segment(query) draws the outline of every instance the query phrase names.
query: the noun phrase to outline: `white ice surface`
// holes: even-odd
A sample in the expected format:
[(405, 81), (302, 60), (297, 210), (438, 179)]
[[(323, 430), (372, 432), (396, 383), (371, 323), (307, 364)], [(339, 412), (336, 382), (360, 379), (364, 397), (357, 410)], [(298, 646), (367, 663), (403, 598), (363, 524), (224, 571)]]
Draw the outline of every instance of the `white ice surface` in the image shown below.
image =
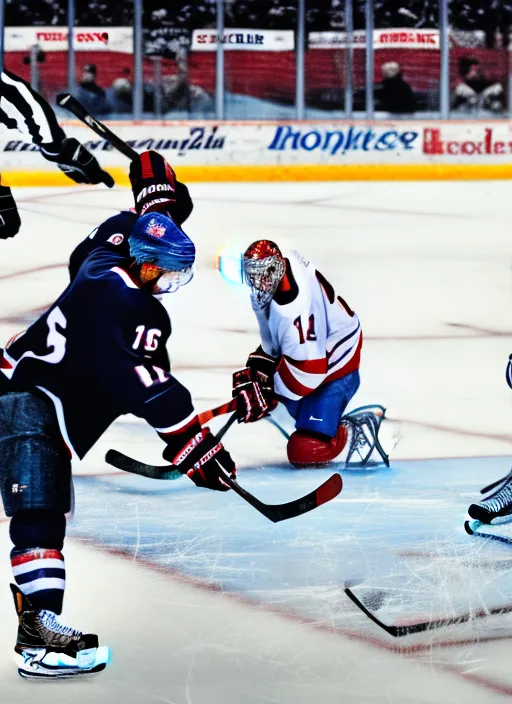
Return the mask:
[[(362, 623), (351, 604), (341, 601), (343, 614), (313, 605), (326, 595), (313, 576), (324, 568), (336, 573), (352, 550), (360, 550), (361, 562), (374, 567), (375, 551), (390, 552), (389, 576), (384, 565), (375, 577), (375, 585), (409, 585), (411, 592), (397, 595), (405, 615), (440, 606), (418, 598), (421, 583), (427, 595), (438, 590), (443, 608), (467, 588), (470, 607), (489, 594), (488, 583), (509, 603), (508, 548), (461, 542), (462, 507), (476, 499), (477, 489), (506, 472), (508, 459), (492, 464), (483, 458), (511, 455), (511, 397), (503, 375), (512, 341), (510, 311), (512, 246), (508, 213), (509, 183), (387, 183), (197, 184), (190, 187), (196, 206), (186, 228), (198, 246), (198, 271), (193, 283), (168, 300), (174, 328), (170, 348), (175, 374), (190, 387), (200, 410), (229, 399), (231, 374), (257, 344), (257, 328), (244, 293), (223, 283), (213, 268), (215, 254), (224, 245), (244, 246), (264, 235), (311, 258), (361, 317), (364, 333), (362, 381), (356, 404), (382, 403), (402, 436), (393, 459), (483, 457), (466, 475), (463, 464), (449, 470), (450, 487), (443, 486), (444, 465), (399, 465), (395, 475), (344, 476), (345, 488), (337, 505), (285, 533), (258, 523), (246, 506), (226, 515), (218, 496), (169, 491), (169, 508), (176, 526), (203, 523), (194, 548), (201, 559), (221, 561), (230, 539), (217, 527), (224, 523), (262, 545), (271, 537), (270, 566), (279, 556), (280, 535), (286, 536), (288, 551), (298, 546), (293, 569), (311, 575), (303, 584), (281, 584), (282, 609), (276, 607), (275, 594), (261, 598), (244, 593), (244, 573), (236, 569), (237, 587), (208, 591), (209, 579), (184, 578), (169, 555), (171, 570), (140, 562), (136, 549), (130, 560), (71, 538), (65, 547), (70, 581), (64, 618), (75, 625), (96, 630), (113, 651), (112, 665), (93, 681), (38, 685), (18, 679), (9, 652), (14, 642), (15, 620), (10, 602), (7, 524), (0, 524), (0, 549), (5, 556), (0, 572), (6, 594), (1, 606), (0, 702), (172, 702), (200, 704), (208, 702), (494, 702), (512, 695), (510, 668), (511, 617), (494, 617), (479, 630), (446, 631), (397, 643), (370, 624)], [(78, 189), (27, 189), (17, 192), (24, 225), (17, 239), (0, 243), (0, 339), (5, 340), (28, 324), (66, 286), (66, 261), (71, 249), (101, 221), (131, 201), (128, 190)], [(234, 427), (226, 442), (241, 468), (239, 480), (271, 502), (274, 491), (297, 495), (312, 478), (303, 478), (292, 491), (289, 476), (271, 473), (267, 482), (250, 468), (285, 462), (283, 438), (265, 422), (249, 428)], [(133, 418), (116, 424), (75, 472), (88, 475), (111, 471), (102, 461), (106, 448), (113, 446), (146, 461), (160, 461), (160, 444)], [(430, 534), (416, 536), (415, 515), (453, 517), (453, 545), (449, 528), (441, 547)], [(126, 499), (137, 517), (125, 527), (137, 538), (138, 516), (151, 511), (151, 495), (137, 496), (137, 484)], [(121, 485), (107, 483), (97, 509), (105, 508), (115, 528), (119, 513), (112, 497)], [(410, 583), (401, 571), (394, 584), (393, 561), (409, 551)], [(324, 539), (330, 563), (323, 565), (316, 532), (329, 533), (329, 521), (334, 515), (331, 539)], [(198, 550), (206, 533), (216, 537), (213, 556)], [(432, 558), (424, 569), (411, 559), (417, 552)], [(381, 536), (387, 520), (395, 525), (397, 534)], [(432, 471), (439, 477), (439, 492), (433, 493)], [(315, 550), (315, 560), (308, 556), (308, 539)], [(94, 542), (94, 525), (86, 537)]]

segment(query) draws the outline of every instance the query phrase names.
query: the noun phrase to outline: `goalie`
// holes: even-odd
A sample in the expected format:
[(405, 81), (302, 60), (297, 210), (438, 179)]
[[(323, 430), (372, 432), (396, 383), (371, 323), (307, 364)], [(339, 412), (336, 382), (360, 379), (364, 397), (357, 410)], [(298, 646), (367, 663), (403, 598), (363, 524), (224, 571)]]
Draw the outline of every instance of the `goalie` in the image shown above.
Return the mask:
[(363, 337), (360, 321), (354, 312), (319, 271), (296, 251), (281, 252), (276, 244), (268, 240), (258, 240), (249, 246), (242, 258), (242, 274), (251, 291), (251, 302), (260, 327), (261, 345), (249, 357), (245, 368), (233, 373), (233, 393), (241, 422), (249, 423), (261, 419), (282, 402), (295, 421), (295, 430), (288, 439), (287, 454), (290, 463), (298, 467), (313, 466), (330, 462), (340, 455), (349, 441), (349, 430), (352, 425), (349, 455), (366, 444), (370, 450), (360, 457), (365, 463), (376, 446), (386, 464), (387, 459), (376, 437), (383, 414), (381, 407), (375, 407), (376, 414), (365, 408), (342, 419), (345, 409), (360, 386), (359, 365)]

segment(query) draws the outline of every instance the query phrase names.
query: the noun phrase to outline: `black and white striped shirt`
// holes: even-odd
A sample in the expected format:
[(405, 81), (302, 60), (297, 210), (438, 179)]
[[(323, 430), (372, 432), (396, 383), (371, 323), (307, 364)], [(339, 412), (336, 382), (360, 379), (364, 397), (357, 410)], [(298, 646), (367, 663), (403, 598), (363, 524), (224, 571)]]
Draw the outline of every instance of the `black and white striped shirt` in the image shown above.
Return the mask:
[(0, 75), (0, 123), (10, 129), (16, 129), (29, 136), (33, 143), (37, 145), (59, 145), (65, 137), (63, 130), (59, 126), (54, 112), (48, 103), (37, 93), (31, 87), (27, 82), (5, 69)]

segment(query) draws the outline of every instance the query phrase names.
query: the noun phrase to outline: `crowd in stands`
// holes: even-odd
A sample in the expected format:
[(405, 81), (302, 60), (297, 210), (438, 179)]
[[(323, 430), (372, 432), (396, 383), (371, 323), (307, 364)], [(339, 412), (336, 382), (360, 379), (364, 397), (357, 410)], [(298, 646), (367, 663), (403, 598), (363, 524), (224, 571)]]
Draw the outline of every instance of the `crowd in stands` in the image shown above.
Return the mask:
[[(225, 0), (225, 26), (250, 28), (289, 29), (296, 25), (297, 0)], [(449, 0), (449, 20), (452, 28), (462, 30), (483, 30), (491, 42), (497, 30), (501, 32), (512, 23), (512, 0)], [(216, 0), (174, 0), (168, 3), (161, 0), (144, 0), (144, 25), (149, 28), (167, 24), (190, 31), (196, 28), (215, 26)], [(379, 28), (405, 27), (434, 28), (438, 26), (439, 0), (374, 0), (375, 25)], [(66, 25), (67, 0), (6, 0), (6, 25), (13, 26), (45, 25), (60, 26)], [(76, 0), (76, 26), (119, 26), (132, 24), (133, 19), (133, 2), (115, 3), (110, 0)], [(324, 31), (342, 29), (344, 25), (344, 10), (345, 0), (306, 0), (306, 22), (308, 31)], [(357, 30), (365, 27), (365, 0), (353, 0), (354, 25)]]
[[(145, 57), (160, 56), (175, 62), (176, 70), (158, 85), (153, 81), (145, 79), (143, 92), (144, 112), (162, 112), (175, 108), (189, 113), (193, 104), (206, 113), (215, 110), (211, 88), (194, 84), (188, 73), (187, 55), (192, 29), (215, 27), (217, 0), (143, 0), (144, 51)], [(477, 44), (456, 42), (457, 46), (466, 50), (457, 55), (456, 79), (452, 65), (451, 110), (470, 112), (483, 111), (499, 113), (507, 107), (504, 72), (486, 63), (485, 49), (506, 49), (512, 21), (512, 0), (449, 0), (449, 21), (453, 35), (481, 36)], [(375, 106), (378, 111), (407, 115), (431, 109), (440, 101), (435, 77), (432, 87), (410, 86), (414, 71), (403, 56), (385, 59), (375, 67), (382, 79), (375, 84)], [(95, 114), (130, 113), (132, 108), (133, 86), (130, 66), (124, 67), (114, 81), (106, 83), (94, 64), (84, 66), (78, 84), (79, 97)], [(225, 0), (225, 26), (252, 29), (294, 29), (297, 19), (297, 0)], [(375, 28), (437, 28), (439, 23), (439, 0), (374, 0)], [(6, 0), (6, 26), (66, 26), (67, 0)], [(127, 26), (133, 24), (133, 2), (115, 3), (110, 0), (75, 0), (76, 26), (89, 27)], [(306, 0), (306, 31), (343, 31), (345, 0)], [(334, 86), (321, 90), (310, 84), (306, 101), (321, 109), (334, 109), (343, 103), (342, 77)], [(365, 29), (365, 0), (353, 0), (354, 29)], [(365, 92), (361, 87), (355, 89), (354, 109), (365, 109)], [(271, 100), (289, 100), (277, 94)]]

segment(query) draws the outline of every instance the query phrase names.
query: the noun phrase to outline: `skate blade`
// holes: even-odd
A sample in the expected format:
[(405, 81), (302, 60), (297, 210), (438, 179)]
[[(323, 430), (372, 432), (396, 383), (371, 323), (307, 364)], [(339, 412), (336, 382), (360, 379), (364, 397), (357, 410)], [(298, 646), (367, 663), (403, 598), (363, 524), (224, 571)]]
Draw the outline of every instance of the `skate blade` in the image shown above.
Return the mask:
[[(464, 524), (464, 530), (470, 535), (499, 542), (503, 544), (512, 545), (512, 531), (506, 529), (506, 527), (502, 524), (497, 525), (495, 524), (490, 525), (476, 520), (466, 520)], [(508, 520), (509, 528), (512, 528), (509, 521)]]
[(79, 652), (76, 659), (66, 654), (53, 651), (46, 652), (44, 648), (24, 649), (23, 654), (15, 652), (14, 657), (20, 677), (46, 679), (81, 677), (100, 672), (106, 667), (110, 658), (110, 651), (107, 645)]
[(464, 528), (467, 534), (471, 535), (475, 535), (477, 532), (479, 527), (483, 525), (484, 524), (480, 521), (476, 520), (471, 519), (473, 520), (466, 520), (464, 523)]

